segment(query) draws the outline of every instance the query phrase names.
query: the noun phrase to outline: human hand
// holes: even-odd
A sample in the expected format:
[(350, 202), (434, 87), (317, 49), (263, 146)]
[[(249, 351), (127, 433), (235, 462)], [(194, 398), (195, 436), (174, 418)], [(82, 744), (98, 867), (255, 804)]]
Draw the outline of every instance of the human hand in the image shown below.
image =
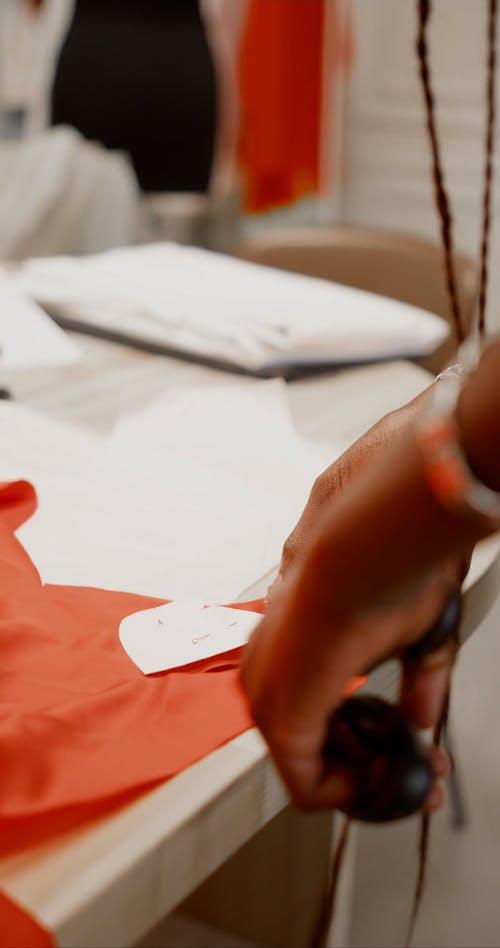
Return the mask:
[(270, 601), (287, 576), (306, 545), (316, 523), (321, 516), (324, 507), (343, 491), (353, 479), (374, 462), (393, 442), (396, 437), (407, 428), (418, 414), (427, 390), (403, 406), (385, 415), (359, 438), (317, 478), (313, 486), (305, 508), (298, 522), (284, 544), (278, 576), (268, 590), (267, 596)]
[[(420, 727), (431, 727), (439, 721), (455, 655), (455, 642), (447, 641), (439, 650), (410, 663), (403, 660), (409, 646), (420, 641), (439, 616), (452, 591), (465, 576), (464, 566), (475, 543), (498, 529), (498, 518), (466, 513), (459, 505), (443, 503), (430, 481), (415, 425), (404, 423), (383, 450), (364, 452), (367, 461), (349, 472), (347, 482), (334, 480), (333, 496), (317, 507), (309, 503), (299, 534), (298, 550), (284, 560), (283, 579), (272, 591), (267, 614), (254, 633), (245, 654), (241, 676), (252, 711), (295, 801), (304, 808), (347, 807), (353, 796), (353, 775), (334, 760), (329, 767), (324, 752), (331, 719), (340, 703), (346, 681), (392, 656), (403, 658), (401, 705), (409, 718)], [(476, 476), (492, 491), (500, 490), (499, 420), (500, 404), (498, 381), (500, 344), (491, 345), (461, 390), (454, 416), (465, 456)], [(448, 765), (444, 757), (433, 760), (434, 774), (445, 774)], [(426, 805), (439, 804), (439, 788), (434, 788)]]
[[(303, 807), (339, 806), (352, 790), (350, 775), (337, 768), (326, 772), (322, 754), (329, 722), (341, 698), (345, 682), (392, 655), (401, 655), (405, 646), (420, 639), (434, 623), (450, 595), (465, 576), (466, 551), (434, 564), (400, 595), (357, 609), (354, 599), (348, 612), (336, 599), (336, 593), (342, 589), (342, 573), (356, 596), (356, 562), (348, 562), (368, 540), (372, 549), (372, 566), (384, 556), (384, 546), (377, 535), (367, 537), (362, 515), (358, 527), (346, 516), (354, 487), (361, 478), (365, 493), (379, 461), (384, 464), (388, 450), (406, 437), (419, 406), (419, 399), (378, 423), (318, 479), (303, 515), (285, 546), (279, 580), (270, 591), (267, 614), (254, 635), (246, 652), (242, 676), (255, 720), (260, 727), (295, 801)], [(431, 727), (439, 720), (448, 689), (455, 652), (455, 643), (450, 643), (418, 662), (403, 664), (401, 701), (405, 714), (417, 727)], [(443, 777), (450, 766), (445, 754), (435, 751), (433, 757), (434, 773)], [(428, 802), (433, 807), (442, 801), (442, 791), (436, 786)], [(326, 576), (320, 560), (327, 558), (332, 573)], [(343, 529), (345, 538), (353, 533), (353, 544), (340, 540)]]
[[(352, 481), (377, 461), (396, 439), (408, 429), (420, 411), (428, 389), (404, 406), (384, 416), (355, 442), (317, 478), (300, 519), (284, 545), (278, 577), (268, 591), (268, 604), (273, 601), (301, 555), (322, 514), (324, 508), (341, 495)], [(438, 718), (448, 689), (450, 657), (453, 649), (449, 647), (442, 652), (435, 653), (418, 666), (407, 664), (403, 667), (402, 701), (410, 720), (420, 727), (428, 727), (435, 723)], [(471, 550), (465, 555), (448, 560), (438, 568), (442, 583), (460, 584), (466, 576), (470, 564)], [(407, 609), (403, 609), (392, 617), (391, 622), (400, 625), (402, 637), (407, 627)], [(421, 634), (426, 631), (422, 625)]]
[[(268, 742), (271, 752), (295, 803), (305, 809), (347, 807), (354, 794), (353, 776), (346, 768), (325, 760), (324, 751), (326, 737), (334, 711), (342, 699), (343, 686), (349, 677), (367, 669), (384, 655), (401, 654), (405, 644), (420, 638), (422, 630), (430, 627), (450, 595), (450, 583), (438, 576), (431, 578), (420, 591), (395, 607), (326, 628), (320, 615), (328, 604), (319, 602), (316, 614), (305, 607), (300, 580), (284, 584), (247, 648), (242, 676), (254, 718)], [(436, 722), (448, 689), (449, 677), (455, 654), (455, 644), (449, 641), (437, 652), (418, 663), (405, 664), (403, 678), (403, 706), (407, 717), (427, 727)], [(427, 808), (438, 808), (445, 796), (437, 779), (449, 774), (449, 760), (442, 750), (432, 749), (430, 761), (436, 781), (427, 800)], [(315, 637), (308, 642), (304, 633), (308, 628)]]

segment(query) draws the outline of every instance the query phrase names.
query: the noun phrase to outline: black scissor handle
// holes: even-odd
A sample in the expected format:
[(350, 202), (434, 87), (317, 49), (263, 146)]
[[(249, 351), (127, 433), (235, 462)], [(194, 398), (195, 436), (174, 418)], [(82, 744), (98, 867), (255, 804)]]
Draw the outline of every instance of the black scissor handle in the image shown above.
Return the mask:
[[(433, 775), (428, 752), (416, 731), (407, 720), (401, 708), (374, 696), (363, 695), (350, 697), (340, 706), (332, 717), (324, 749), (326, 763), (346, 766), (354, 778), (355, 791), (352, 801), (342, 810), (351, 818), (374, 823), (391, 821), (412, 815), (421, 809), (433, 782)], [(456, 633), (461, 611), (461, 596), (458, 588), (452, 594), (439, 618), (429, 631), (414, 645), (405, 650), (403, 657), (405, 662), (417, 662), (440, 647)]]
[(412, 814), (420, 809), (432, 785), (433, 776), (427, 753), (414, 730), (407, 721), (401, 709), (377, 697), (367, 695), (348, 698), (333, 716), (325, 746), (325, 757), (333, 763), (346, 766), (354, 777), (355, 793), (349, 805), (343, 808), (346, 815), (362, 821), (375, 823), (396, 820)]
[(437, 620), (428, 632), (415, 643), (404, 650), (403, 660), (407, 662), (417, 662), (443, 646), (457, 631), (461, 615), (462, 600), (460, 587), (456, 587)]

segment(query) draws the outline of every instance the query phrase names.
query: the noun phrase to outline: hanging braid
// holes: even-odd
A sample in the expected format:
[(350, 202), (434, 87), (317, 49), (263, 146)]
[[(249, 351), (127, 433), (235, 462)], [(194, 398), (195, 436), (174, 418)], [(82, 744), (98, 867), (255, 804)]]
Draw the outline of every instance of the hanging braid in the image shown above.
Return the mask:
[(434, 97), (428, 60), (427, 29), (431, 11), (431, 0), (417, 0), (418, 18), (418, 27), (416, 48), (426, 110), (426, 121), (431, 147), (435, 200), (440, 220), (444, 257), (445, 274), (454, 332), (457, 344), (464, 340), (464, 334), (453, 263), (452, 219), (447, 192), (445, 187), (435, 120), (435, 112)]
[[(448, 291), (454, 320), (457, 342), (463, 341), (464, 336), (458, 303), (452, 253), (451, 215), (442, 173), (434, 117), (434, 101), (427, 58), (426, 28), (430, 14), (430, 0), (417, 0), (419, 20), (417, 46), (422, 84), (427, 114), (427, 123), (433, 159), (433, 170), (437, 208), (440, 216)], [(480, 339), (484, 336), (488, 273), (488, 257), (491, 226), (491, 202), (493, 171), (493, 152), (495, 121), (496, 26), (497, 12), (497, 0), (489, 0), (488, 22), (487, 96), (487, 111), (483, 200), (480, 255), (480, 271), (478, 297), (478, 331)], [(424, 812), (421, 818), (419, 853), (419, 865), (413, 904), (405, 945), (409, 948), (419, 910), (425, 882), (430, 826), (430, 813)], [(449, 698), (448, 694), (445, 707), (433, 736), (434, 746), (439, 746), (442, 732), (448, 718)]]
[(488, 277), (489, 242), (491, 227), (491, 207), (493, 168), (493, 154), (495, 123), (495, 89), (497, 0), (489, 0), (488, 37), (487, 94), (487, 125), (486, 132), (482, 227), (480, 257), (480, 273), (478, 303), (478, 332), (481, 339), (484, 335), (485, 329), (486, 304)]
[(324, 948), (332, 918), (334, 913), (341, 867), (348, 839), (351, 820), (345, 816), (343, 825), (334, 854), (327, 888), (325, 892), (312, 936), (309, 942), (308, 948)]
[[(426, 122), (431, 148), (435, 201), (440, 221), (446, 282), (455, 337), (458, 344), (464, 341), (465, 334), (457, 291), (453, 257), (452, 217), (448, 195), (445, 187), (435, 120), (434, 96), (428, 60), (427, 27), (431, 12), (431, 0), (417, 0), (418, 27), (416, 48), (426, 111)], [(488, 5), (487, 118), (480, 254), (480, 272), (478, 294), (478, 328), (480, 336), (484, 335), (487, 291), (488, 285), (488, 257), (491, 226), (491, 206), (493, 171), (493, 157), (495, 118), (496, 28), (498, 0), (488, 0)], [(325, 942), (336, 896), (344, 851), (347, 843), (350, 821), (346, 818), (333, 860), (330, 879), (310, 943), (310, 948), (322, 948)], [(419, 865), (413, 903), (405, 945), (409, 947), (418, 915), (425, 883), (430, 825), (430, 814), (426, 812), (421, 815), (421, 826), (419, 848)], [(433, 735), (434, 746), (439, 746), (443, 729), (446, 725), (449, 703), (449, 694), (445, 707)]]
[[(425, 883), (429, 842), (430, 822), (431, 814), (426, 811), (421, 814), (419, 848), (418, 854), (419, 862), (413, 902), (405, 943), (405, 948), (409, 948), (413, 935), (415, 926), (419, 911)], [(440, 719), (433, 732), (433, 747), (440, 747), (442, 735), (448, 721), (450, 697), (448, 693)], [(458, 625), (455, 634), (455, 639), (458, 649)]]

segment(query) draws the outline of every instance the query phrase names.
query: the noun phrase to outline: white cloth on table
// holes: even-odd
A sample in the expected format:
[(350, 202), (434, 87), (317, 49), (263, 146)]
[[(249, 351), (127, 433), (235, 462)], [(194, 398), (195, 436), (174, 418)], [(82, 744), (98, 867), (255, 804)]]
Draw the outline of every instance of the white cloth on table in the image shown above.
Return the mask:
[(253, 371), (277, 374), (289, 368), (322, 364), (334, 365), (401, 357), (421, 357), (431, 352), (448, 336), (449, 328), (443, 319), (411, 305), (327, 281), (268, 268), (198, 248), (162, 243), (119, 249), (79, 259), (67, 257), (28, 261), (16, 276), (22, 289), (43, 305), (56, 308), (59, 315), (98, 331), (102, 329), (133, 340), (152, 343), (197, 356), (221, 360)]

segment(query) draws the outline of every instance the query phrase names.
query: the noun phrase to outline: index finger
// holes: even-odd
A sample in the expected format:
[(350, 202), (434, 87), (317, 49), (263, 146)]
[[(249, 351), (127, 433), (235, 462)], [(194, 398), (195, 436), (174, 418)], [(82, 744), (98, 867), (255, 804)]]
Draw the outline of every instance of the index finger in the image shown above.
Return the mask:
[(426, 656), (417, 663), (403, 663), (403, 668), (401, 690), (401, 704), (408, 718), (414, 723), (417, 728), (426, 728), (435, 727), (440, 721), (449, 692), (451, 676), (458, 649), (456, 641), (450, 640), (443, 645), (439, 650)]
[(403, 668), (401, 698), (401, 703), (409, 719), (419, 728), (436, 727), (441, 720), (449, 692), (451, 674), (458, 648), (458, 631), (462, 610), (461, 589), (456, 579), (452, 586), (452, 590), (437, 619), (427, 634), (403, 653)]

